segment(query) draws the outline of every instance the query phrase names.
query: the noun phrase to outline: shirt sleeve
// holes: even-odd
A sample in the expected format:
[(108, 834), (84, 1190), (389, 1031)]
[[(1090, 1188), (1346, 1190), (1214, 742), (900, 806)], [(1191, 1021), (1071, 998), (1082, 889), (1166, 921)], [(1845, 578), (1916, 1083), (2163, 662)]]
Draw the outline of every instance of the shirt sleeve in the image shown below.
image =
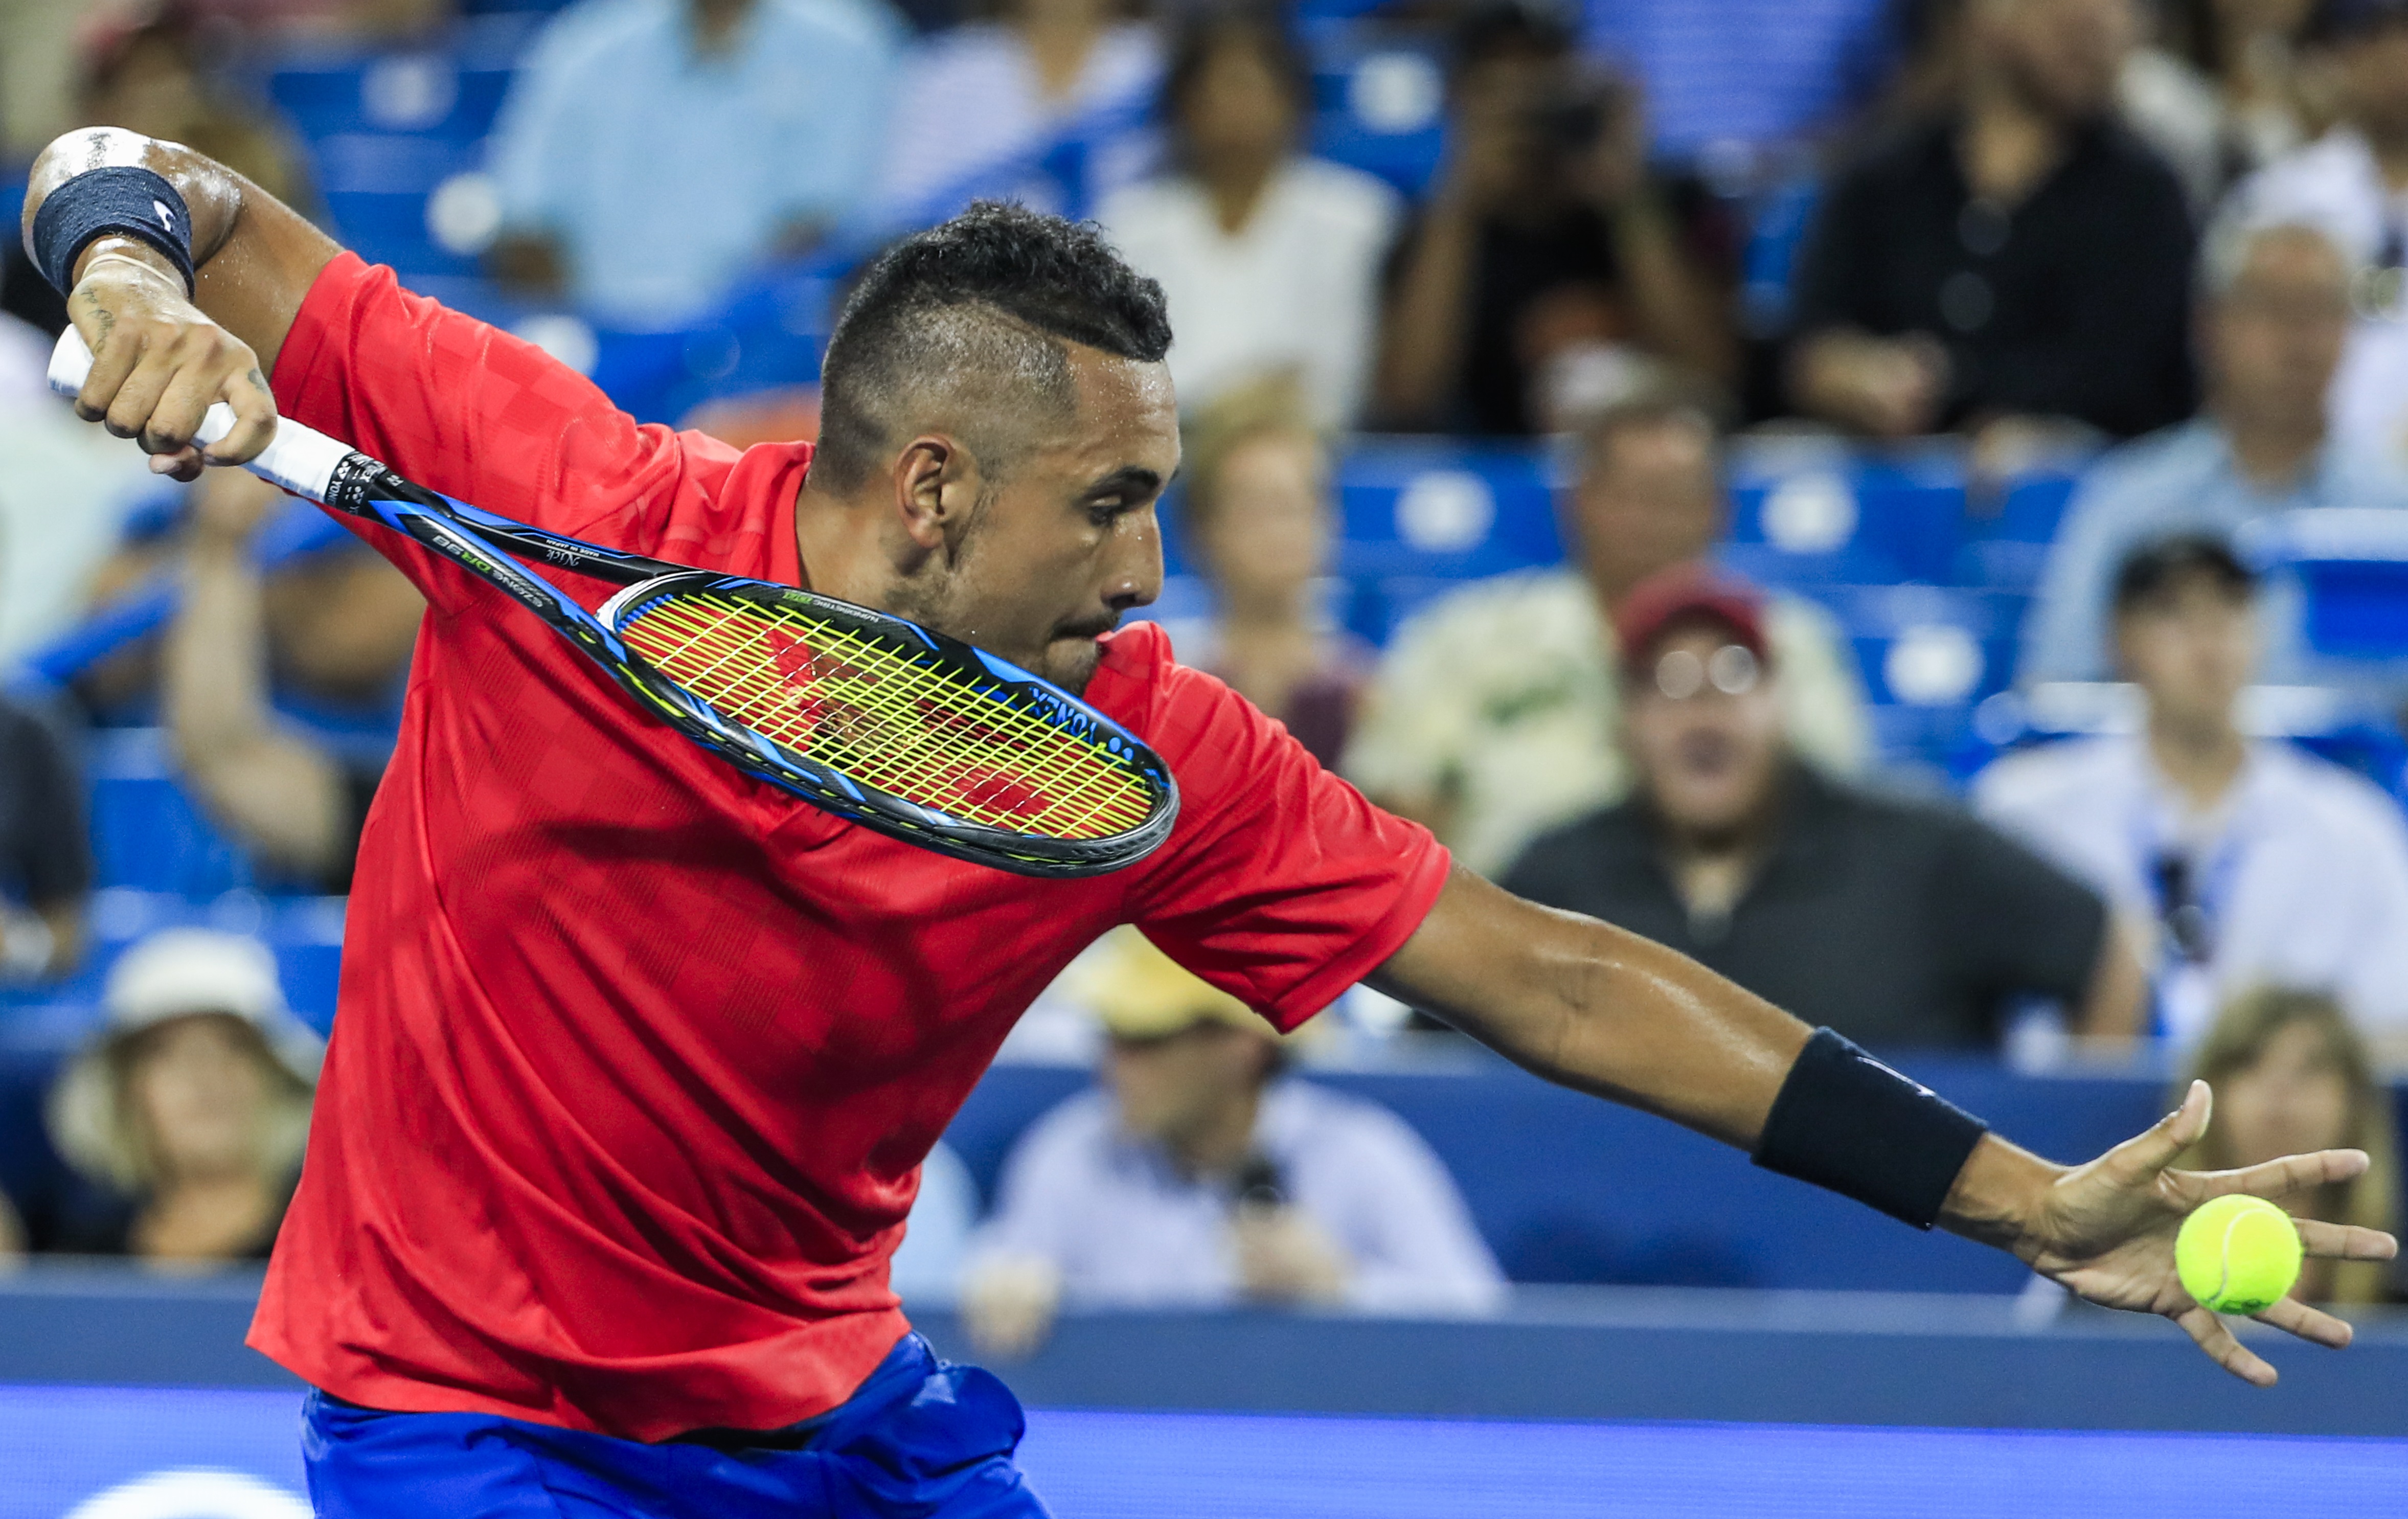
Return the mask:
[(1391, 956), (1419, 926), (1445, 882), (1449, 854), (1425, 828), (1384, 812), (1319, 765), (1285, 730), (1210, 675), (1169, 664), (1150, 738), (1171, 767), (1183, 795), (1182, 819), (1160, 861), (1137, 886), (1131, 919), (1173, 960), (1261, 1012), (1282, 1030), (1292, 1030)]
[[(424, 486), (507, 517), (638, 552), (658, 548), (689, 461), (685, 441), (665, 426), (638, 424), (585, 378), (531, 344), (400, 288), (392, 270), (344, 253), (328, 265), (312, 287), (278, 357), (273, 388), (283, 414), (340, 439)], [(414, 552), (389, 555), (436, 606), (449, 610), (466, 576), (430, 573), (431, 556)], [(364, 536), (383, 551), (390, 535), (372, 529)]]
[(2096, 466), (2078, 487), (2045, 561), (2035, 604), (2028, 616), (2017, 678), (2020, 683), (2102, 680), (2111, 675), (2107, 644), (2113, 583), (2124, 558), (2143, 537), (2148, 504), (2132, 499), (2114, 461)]
[(781, 213), (783, 218), (838, 220), (861, 207), (869, 195), (894, 112), (899, 48), (882, 7), (862, 7), (860, 34), (820, 27), (810, 42), (818, 53), (808, 136), (781, 157)]
[(1872, 742), (1863, 687), (1839, 625), (1828, 611), (1803, 599), (1784, 596), (1773, 602), (1770, 632), (1781, 667), (1780, 692), (1784, 727), (1799, 752), (1830, 775), (1847, 777), (1863, 772), (1870, 758)]
[(582, 94), (578, 88), (580, 71), (570, 64), (575, 29), (555, 22), (541, 34), (513, 78), (497, 116), (488, 149), (488, 165), (502, 208), (504, 225), (512, 232), (556, 232), (566, 219), (566, 202), (571, 192), (563, 167), (584, 161), (578, 148), (578, 115)]
[(1374, 1313), (1480, 1312), (1495, 1309), (1504, 1294), (1503, 1277), (1443, 1163), (1412, 1129), (1391, 1113), (1377, 1111), (1356, 1118), (1342, 1154), (1347, 1196), (1333, 1201), (1327, 1222), (1351, 1257), (1354, 1270), (1346, 1290), (1349, 1307)]
[(970, 1236), (964, 1253), (971, 1268), (986, 1261), (1040, 1259), (1068, 1270), (1085, 1221), (1083, 1211), (1098, 1195), (1094, 1138), (1099, 1128), (1094, 1110), (1101, 1099), (1094, 1091), (1074, 1097), (1041, 1116), (1009, 1151), (998, 1181), (994, 1207), (986, 1222)]
[(1482, 686), (1455, 666), (1449, 652), (1475, 645), (1455, 623), (1455, 607), (1443, 602), (1406, 623), (1384, 652), (1367, 689), (1340, 767), (1348, 778), (1374, 795), (1395, 802), (1427, 802), (1443, 795), (1457, 777), (1464, 751), (1479, 729), (1476, 712)]
[(1955, 945), (1959, 964), (1985, 1000), (1993, 1002), (2016, 994), (2036, 995), (2075, 1005), (2087, 991), (2109, 928), (2108, 908), (2097, 894), (2028, 849), (1975, 819), (1950, 818), (1953, 835), (1932, 884), (1940, 895), (1941, 943)]

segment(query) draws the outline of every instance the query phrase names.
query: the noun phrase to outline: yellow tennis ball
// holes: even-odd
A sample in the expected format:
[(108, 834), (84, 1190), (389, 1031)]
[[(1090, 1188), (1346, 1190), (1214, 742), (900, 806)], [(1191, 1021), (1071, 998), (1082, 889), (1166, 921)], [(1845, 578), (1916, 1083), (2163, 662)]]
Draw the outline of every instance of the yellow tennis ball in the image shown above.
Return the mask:
[(2177, 1272), (2183, 1287), (2197, 1300), (2214, 1311), (2244, 1314), (2258, 1312), (2282, 1298), (2297, 1282), (2303, 1253), (2300, 1235), (2289, 1216), (2274, 1204), (2255, 1197), (2236, 1194), (2215, 1197), (2189, 1213), (2180, 1227), (2175, 1247)]

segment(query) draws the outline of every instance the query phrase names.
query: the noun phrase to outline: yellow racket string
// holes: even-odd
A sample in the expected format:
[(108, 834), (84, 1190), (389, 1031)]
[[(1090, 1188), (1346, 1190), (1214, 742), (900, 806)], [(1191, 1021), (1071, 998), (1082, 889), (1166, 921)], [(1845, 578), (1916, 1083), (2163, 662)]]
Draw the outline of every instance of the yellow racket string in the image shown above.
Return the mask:
[(804, 612), (725, 596), (670, 596), (646, 608), (620, 632), (650, 664), (728, 716), (781, 745), (883, 791), (987, 826), (1072, 839), (1113, 837), (1140, 825), (1154, 804), (1146, 778), (1090, 744), (916, 661), (892, 645)]

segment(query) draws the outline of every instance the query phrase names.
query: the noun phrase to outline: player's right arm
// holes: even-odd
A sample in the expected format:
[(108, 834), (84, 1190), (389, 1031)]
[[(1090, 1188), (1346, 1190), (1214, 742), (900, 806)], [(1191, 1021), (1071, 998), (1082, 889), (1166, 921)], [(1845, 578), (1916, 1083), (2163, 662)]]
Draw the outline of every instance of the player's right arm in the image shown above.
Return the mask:
[(109, 234), (93, 239), (75, 258), (68, 315), (94, 351), (96, 363), (76, 403), (80, 415), (141, 442), (159, 470), (187, 480), (196, 476), (203, 459), (191, 441), (208, 405), (224, 400), (237, 415), (236, 430), (208, 451), (209, 462), (237, 464), (255, 456), (272, 437), (277, 408), (266, 378), (311, 284), (340, 249), (304, 218), (236, 173), (187, 148), (114, 127), (79, 130), (54, 140), (35, 162), (22, 225), (30, 251), (36, 220), (48, 198), (79, 174), (107, 166), (144, 167), (170, 182), (186, 202), (197, 279), (191, 294), (170, 259), (137, 238)]

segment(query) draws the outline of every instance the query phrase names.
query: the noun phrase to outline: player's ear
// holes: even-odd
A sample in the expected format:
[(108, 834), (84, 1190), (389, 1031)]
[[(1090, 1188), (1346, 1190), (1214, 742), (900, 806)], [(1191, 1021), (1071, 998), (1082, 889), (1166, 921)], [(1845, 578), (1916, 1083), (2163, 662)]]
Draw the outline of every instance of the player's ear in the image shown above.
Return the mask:
[(913, 438), (898, 452), (894, 468), (894, 502), (899, 523), (906, 534), (923, 550), (937, 551), (950, 542), (969, 520), (983, 486), (975, 455), (956, 438), (933, 433)]

